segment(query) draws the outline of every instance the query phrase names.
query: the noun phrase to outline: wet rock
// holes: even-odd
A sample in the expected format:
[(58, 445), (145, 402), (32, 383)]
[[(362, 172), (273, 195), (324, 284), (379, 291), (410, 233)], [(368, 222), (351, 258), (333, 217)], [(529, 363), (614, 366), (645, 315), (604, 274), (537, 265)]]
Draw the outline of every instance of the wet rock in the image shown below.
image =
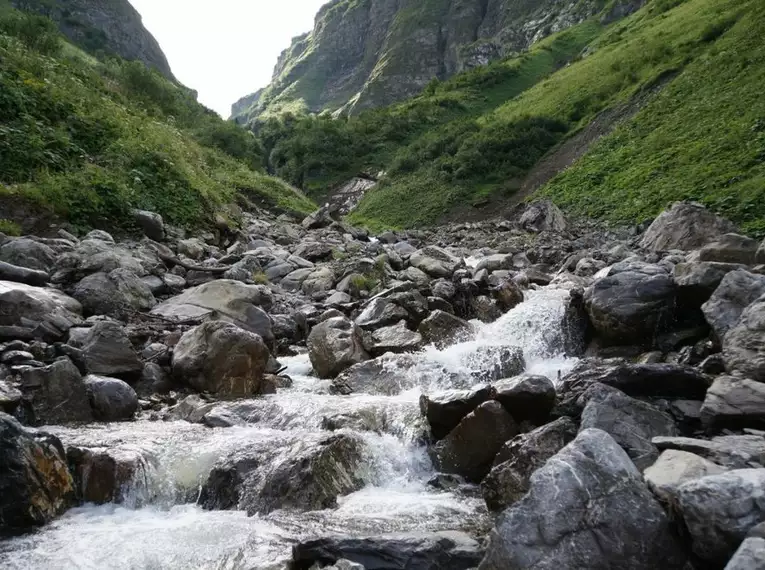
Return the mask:
[(709, 300), (726, 275), (732, 271), (742, 269), (741, 265), (728, 263), (706, 262), (693, 262), (689, 263), (680, 263), (674, 266), (673, 273), (673, 278), (678, 288), (678, 298), (683, 305), (697, 308)]
[(408, 312), (402, 307), (386, 298), (375, 298), (369, 303), (355, 321), (358, 326), (365, 330), (371, 330), (395, 324), (402, 320), (408, 318)]
[(531, 476), (530, 491), (525, 497), (502, 513), (491, 536), (486, 558), (479, 566), (479, 570), (587, 568), (593, 570), (629, 569), (634, 570), (683, 569), (686, 561), (681, 549), (674, 538), (664, 511), (645, 485), (639, 472), (627, 455), (609, 435), (600, 430), (587, 429)]
[(315, 326), (309, 335), (307, 343), (311, 362), (315, 371), (320, 378), (333, 378), (350, 366), (369, 359), (369, 355), (364, 348), (361, 330), (356, 324), (344, 317), (336, 317), (327, 320)]
[(596, 332), (604, 341), (611, 345), (652, 344), (654, 337), (668, 326), (674, 316), (676, 289), (673, 281), (663, 268), (653, 265), (625, 262), (613, 266), (608, 276), (597, 280), (586, 290), (584, 296), (586, 308)]
[(314, 563), (327, 564), (336, 564), (341, 558), (357, 563), (370, 570), (467, 570), (476, 566), (483, 556), (483, 549), (479, 543), (464, 533), (453, 531), (443, 531), (434, 533), (422, 533), (394, 534), (362, 538), (348, 538), (338, 537), (314, 539), (300, 542), (293, 547), (292, 558), (292, 569), (297, 570), (309, 570)]
[(705, 427), (711, 430), (718, 430), (726, 428), (739, 429), (746, 427), (757, 428), (765, 428), (765, 384), (744, 378), (729, 376), (721, 376), (716, 379), (708, 391), (700, 412), (701, 420)]
[(134, 349), (122, 325), (112, 321), (102, 321), (96, 323), (89, 331), (82, 344), (82, 349), (88, 373), (107, 376), (120, 376), (137, 377), (143, 371), (143, 364)]
[(428, 246), (411, 254), (409, 261), (411, 266), (422, 271), (432, 277), (439, 277), (450, 278), (457, 269), (463, 265), (463, 260), (449, 253), (444, 249), (434, 246)]
[(707, 302), (702, 305), (702, 310), (707, 321), (714, 331), (718, 339), (722, 341), (726, 333), (737, 323), (745, 309), (765, 293), (765, 276), (748, 272), (744, 270), (735, 270), (725, 275), (720, 284)]
[(676, 436), (677, 431), (673, 418), (649, 404), (630, 397), (616, 389), (605, 386), (594, 386), (595, 390), (585, 406), (581, 419), (581, 430), (596, 428), (606, 432), (622, 447), (641, 470), (653, 464), (659, 454), (657, 447), (652, 443), (652, 438), (660, 436)]
[(477, 406), (492, 399), (496, 393), (492, 387), (487, 385), (469, 390), (452, 390), (428, 396), (424, 394), (420, 397), (420, 409), (430, 425), (432, 435), (437, 440), (443, 439), (456, 427), (465, 416), (474, 411)]
[(709, 440), (680, 437), (655, 437), (652, 442), (661, 450), (672, 449), (684, 451), (698, 455), (729, 469), (742, 469), (752, 467), (765, 467), (765, 438), (758, 435), (728, 435), (714, 437)]
[[(218, 403), (196, 394), (192, 394), (184, 398), (167, 412), (170, 419), (187, 421), (191, 423), (201, 423), (206, 420), (207, 414), (217, 407)], [(219, 425), (211, 427), (228, 427), (235, 424), (226, 424), (225, 426)]]
[(208, 392), (228, 396), (246, 396), (261, 393), (263, 377), (270, 355), (262, 337), (224, 321), (211, 321), (192, 329), (184, 334), (175, 348), (172, 360), (172, 369), (174, 377), (178, 380), (201, 392)]
[(545, 231), (563, 232), (566, 229), (567, 223), (562, 211), (549, 200), (544, 200), (531, 203), (521, 216), (519, 222), (520, 226), (527, 231), (538, 233)]
[(267, 287), (260, 285), (247, 285), (237, 281), (220, 279), (187, 290), (182, 294), (163, 302), (153, 309), (152, 313), (169, 319), (186, 320), (196, 319), (211, 320), (221, 320), (230, 322), (246, 330), (260, 335), (267, 344), (273, 341), (272, 327), (270, 319), (265, 311), (271, 308), (273, 301), (272, 295)]
[(586, 308), (584, 298), (583, 289), (577, 288), (569, 291), (569, 297), (561, 324), (561, 329), (563, 336), (563, 350), (566, 355), (570, 357), (581, 357), (585, 352), (588, 344), (591, 339), (593, 331)]
[(461, 475), (473, 482), (480, 482), (490, 470), (493, 460), (503, 444), (518, 433), (518, 427), (513, 419), (498, 402), (489, 401), (481, 404), (469, 414), (444, 438), (433, 447), (433, 456), (438, 469), (443, 472)]
[(564, 417), (527, 433), (519, 435), (504, 444), (495, 458), (494, 465), (481, 484), (482, 494), (489, 510), (499, 512), (521, 499), (528, 492), (531, 477), (535, 471), (539, 469), (553, 456), (576, 437), (577, 426), (570, 418)]
[(481, 321), (485, 323), (491, 323), (497, 320), (502, 316), (503, 312), (500, 308), (497, 302), (485, 295), (480, 295), (471, 299), (470, 304), (470, 314), (473, 315)]
[(528, 421), (538, 425), (543, 423), (547, 420), (556, 400), (556, 392), (554, 384), (547, 377), (534, 375), (523, 375), (519, 377), (501, 380), (493, 385), (496, 391), (495, 398), (512, 416), (517, 422)]
[(492, 295), (496, 300), (500, 309), (506, 312), (509, 311), (524, 301), (524, 295), (519, 285), (514, 281), (510, 279), (505, 279), (496, 287), (492, 291)]
[(137, 507), (141, 492), (146, 492), (151, 468), (150, 460), (141, 450), (126, 446), (111, 448), (90, 448), (70, 446), (67, 449), (67, 459), (72, 471), (78, 499), (83, 502), (99, 504), (128, 502)]
[(34, 430), (25, 429), (15, 418), (0, 412), (0, 533), (24, 531), (34, 527), (39, 527), (52, 520), (70, 506), (74, 498), (73, 480), (68, 470), (65, 454), (61, 443), (56, 437)]
[(85, 377), (84, 381), (86, 385), (94, 415), (97, 420), (107, 422), (112, 422), (132, 419), (138, 408), (138, 397), (134, 389), (122, 380), (92, 374)]
[(439, 348), (444, 348), (449, 345), (462, 340), (466, 340), (474, 333), (472, 325), (468, 322), (455, 316), (440, 310), (435, 310), (432, 314), (420, 323), (418, 330), (427, 344), (434, 344)]
[(401, 320), (398, 324), (377, 329), (365, 336), (364, 344), (367, 351), (374, 356), (379, 356), (388, 352), (399, 353), (415, 352), (421, 348), (423, 344), (423, 339), (421, 335), (408, 329), (405, 321)]
[(714, 214), (699, 204), (677, 202), (657, 217), (646, 231), (640, 243), (641, 247), (654, 251), (663, 251), (677, 249), (687, 251), (701, 247), (726, 233), (734, 231), (734, 225), (729, 221)]
[(19, 373), (20, 386), (26, 400), (30, 402), (34, 417), (28, 422), (34, 425), (75, 423), (92, 421), (93, 417), (86, 386), (78, 369), (69, 359), (62, 359), (48, 366), (41, 368), (23, 367)]
[(732, 233), (728, 233), (721, 236), (715, 241), (702, 247), (699, 252), (699, 257), (700, 261), (731, 263), (750, 265), (755, 264), (755, 258), (759, 243), (751, 238), (738, 234)]
[(18, 328), (18, 336), (25, 330), (28, 338), (38, 338), (56, 340), (60, 338), (75, 324), (81, 322), (82, 307), (79, 302), (55, 289), (35, 287), (19, 283), (0, 281), (0, 327), (13, 327)]
[(765, 382), (765, 294), (743, 311), (737, 324), (730, 329), (723, 338), (723, 357), (726, 369), (730, 373), (739, 373), (760, 382)]
[(162, 216), (153, 212), (142, 210), (134, 210), (133, 215), (136, 222), (141, 229), (148, 238), (155, 241), (162, 241), (165, 236), (165, 231), (164, 222)]
[(745, 538), (750, 529), (765, 520), (765, 469), (742, 469), (705, 477), (687, 482), (677, 488), (675, 500), (676, 508), (683, 520), (691, 538), (693, 551), (704, 562), (721, 567), (730, 559)]
[[(353, 393), (361, 393), (385, 395), (394, 395), (412, 388), (416, 385), (412, 380), (410, 371), (417, 366), (417, 362), (412, 356), (404, 354), (399, 355), (387, 354), (370, 360), (355, 364), (339, 374), (332, 383), (330, 391), (335, 394), (347, 395)], [(434, 371), (437, 375), (442, 373), (449, 377), (448, 371), (437, 366)]]
[(48, 273), (54, 268), (57, 257), (55, 251), (48, 246), (34, 240), (27, 238), (17, 238), (6, 241), (0, 247), (0, 261), (16, 266)]
[(659, 457), (656, 462), (644, 471), (644, 477), (648, 486), (657, 497), (665, 502), (670, 502), (676, 494), (678, 486), (687, 481), (699, 479), (708, 475), (713, 475), (725, 472), (726, 469), (710, 461), (692, 453), (678, 450), (665, 450)]
[(150, 286), (128, 269), (119, 268), (107, 273), (94, 273), (85, 277), (76, 284), (71, 295), (81, 303), (86, 314), (91, 315), (108, 315), (121, 316), (130, 311), (148, 311), (156, 305), (156, 301), (151, 290)]

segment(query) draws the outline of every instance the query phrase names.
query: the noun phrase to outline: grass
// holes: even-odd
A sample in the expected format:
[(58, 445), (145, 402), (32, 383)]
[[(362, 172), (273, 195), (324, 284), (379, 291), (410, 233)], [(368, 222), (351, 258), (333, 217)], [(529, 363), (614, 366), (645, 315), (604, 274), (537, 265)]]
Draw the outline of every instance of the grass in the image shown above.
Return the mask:
[(0, 219), (0, 234), (4, 234), (8, 236), (21, 236), (21, 228), (19, 224), (13, 221), (5, 219)]
[(306, 213), (315, 207), (313, 203), (285, 183), (262, 172), (262, 149), (254, 136), (223, 120), (196, 102), (192, 93), (139, 63), (110, 58), (98, 60), (64, 41), (50, 20), (8, 9), (6, 5), (0, 12), (0, 199), (27, 203), (33, 208), (52, 213), (78, 227), (131, 228), (133, 207), (158, 211), (170, 223), (188, 227), (206, 225), (227, 203), (253, 199), (287, 211)]

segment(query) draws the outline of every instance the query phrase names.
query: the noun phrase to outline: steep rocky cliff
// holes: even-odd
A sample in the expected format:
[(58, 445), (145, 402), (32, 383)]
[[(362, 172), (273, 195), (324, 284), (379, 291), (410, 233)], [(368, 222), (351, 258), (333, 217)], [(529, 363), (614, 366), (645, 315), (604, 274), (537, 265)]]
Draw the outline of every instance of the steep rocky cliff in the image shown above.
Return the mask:
[(174, 79), (167, 60), (157, 41), (143, 25), (141, 16), (127, 0), (11, 0), (11, 4), (18, 9), (35, 12), (45, 15), (56, 21), (62, 33), (74, 43), (91, 53), (101, 51), (114, 54), (128, 60), (138, 60), (156, 69), (169, 78)]
[(392, 103), (418, 93), (434, 78), (444, 79), (459, 72), (526, 49), (541, 38), (569, 27), (605, 10), (604, 18), (622, 16), (638, 8), (644, 0), (456, 0), (332, 0), (318, 12), (312, 32), (295, 38), (278, 60), (271, 85), (260, 92), (246, 97), (234, 104), (232, 111), (235, 118), (245, 121), (266, 111), (292, 107), (313, 111), (342, 110), (352, 114), (364, 109)]

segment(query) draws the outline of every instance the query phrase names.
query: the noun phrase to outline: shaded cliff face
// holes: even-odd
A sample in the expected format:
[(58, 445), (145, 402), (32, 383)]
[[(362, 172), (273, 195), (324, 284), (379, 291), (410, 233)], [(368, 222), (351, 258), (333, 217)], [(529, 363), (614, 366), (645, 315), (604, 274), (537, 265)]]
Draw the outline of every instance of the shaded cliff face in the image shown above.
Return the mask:
[[(316, 112), (326, 110), (352, 113), (402, 100), (419, 92), (434, 78), (444, 79), (459, 72), (526, 49), (538, 40), (576, 24), (601, 12), (608, 0), (333, 0), (319, 11), (312, 32), (294, 39), (292, 45), (279, 57), (271, 85), (260, 92), (244, 98), (233, 106), (233, 115), (242, 122), (265, 112), (291, 108)], [(644, 0), (617, 0), (611, 13), (623, 16), (639, 7)]]
[(138, 60), (156, 69), (169, 78), (175, 80), (167, 60), (157, 41), (143, 25), (140, 15), (127, 0), (11, 0), (11, 4), (18, 9), (35, 12), (45, 15), (56, 21), (62, 33), (74, 43), (90, 53), (101, 51), (117, 55), (127, 60)]

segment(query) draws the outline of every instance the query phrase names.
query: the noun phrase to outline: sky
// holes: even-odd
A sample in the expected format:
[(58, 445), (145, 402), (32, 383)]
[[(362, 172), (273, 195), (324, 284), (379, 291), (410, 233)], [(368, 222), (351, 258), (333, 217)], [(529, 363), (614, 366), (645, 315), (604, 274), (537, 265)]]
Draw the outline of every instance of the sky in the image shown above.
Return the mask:
[(213, 109), (225, 118), (229, 116), (232, 102), (269, 84), (278, 55), (289, 46), (292, 38), (312, 29), (314, 17), (318, 10), (328, 0), (129, 0), (141, 14), (145, 26), (159, 42), (176, 77), (185, 85), (198, 91), (200, 102)]

